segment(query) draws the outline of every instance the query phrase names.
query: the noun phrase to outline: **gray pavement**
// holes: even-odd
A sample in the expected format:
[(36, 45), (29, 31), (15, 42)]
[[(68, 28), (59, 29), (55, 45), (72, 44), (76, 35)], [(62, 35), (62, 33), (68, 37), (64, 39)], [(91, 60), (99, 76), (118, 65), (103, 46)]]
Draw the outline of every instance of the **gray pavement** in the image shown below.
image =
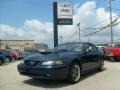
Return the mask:
[(65, 81), (58, 81), (42, 80), (36, 80), (29, 78), (30, 77), (20, 75), (17, 70), (17, 64), (21, 62), (17, 61), (13, 63), (10, 63), (7, 65), (0, 66), (0, 90), (120, 90), (120, 62), (105, 62), (105, 70), (101, 72), (96, 71), (88, 74), (82, 77), (80, 82), (76, 84), (70, 84)]

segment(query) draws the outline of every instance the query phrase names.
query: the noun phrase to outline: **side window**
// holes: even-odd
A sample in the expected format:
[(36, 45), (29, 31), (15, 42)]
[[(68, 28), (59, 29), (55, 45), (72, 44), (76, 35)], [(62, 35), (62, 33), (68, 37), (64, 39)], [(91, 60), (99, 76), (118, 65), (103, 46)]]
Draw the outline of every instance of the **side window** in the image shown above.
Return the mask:
[(97, 53), (98, 50), (97, 49), (94, 45), (91, 45), (91, 49), (92, 53)]
[(96, 53), (97, 51), (97, 49), (94, 45), (90, 44), (84, 44), (84, 47), (83, 45), (84, 50), (90, 49), (91, 51), (90, 53), (89, 51), (89, 55), (91, 53)]
[(90, 44), (84, 44), (83, 49), (85, 50), (90, 48)]

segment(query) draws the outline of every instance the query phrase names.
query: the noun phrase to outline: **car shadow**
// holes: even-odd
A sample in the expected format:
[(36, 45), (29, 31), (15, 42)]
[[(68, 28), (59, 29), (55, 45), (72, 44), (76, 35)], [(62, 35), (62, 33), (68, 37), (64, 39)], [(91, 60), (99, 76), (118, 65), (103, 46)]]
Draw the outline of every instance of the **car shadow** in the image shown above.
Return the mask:
[[(23, 83), (37, 87), (50, 88), (57, 88), (66, 87), (71, 85), (73, 84), (68, 83), (67, 80), (51, 80), (37, 79), (29, 79), (24, 81), (23, 82)], [(82, 76), (80, 82), (86, 79), (99, 73), (100, 73), (100, 72), (96, 70), (96, 71), (91, 72), (86, 74)], [(102, 71), (102, 72), (106, 70), (106, 68)]]
[(70, 84), (65, 81), (67, 80), (51, 80), (37, 79), (29, 79), (24, 81), (23, 82), (23, 83), (34, 86), (38, 87), (49, 88), (57, 88), (69, 86)]

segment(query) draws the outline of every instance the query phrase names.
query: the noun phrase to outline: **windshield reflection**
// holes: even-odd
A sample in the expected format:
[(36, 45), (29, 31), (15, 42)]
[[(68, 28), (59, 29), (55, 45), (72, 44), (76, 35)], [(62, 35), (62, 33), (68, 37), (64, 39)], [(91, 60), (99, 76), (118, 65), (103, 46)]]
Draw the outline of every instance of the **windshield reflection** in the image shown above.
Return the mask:
[(66, 44), (62, 44), (56, 47), (51, 51), (55, 52), (66, 51), (81, 51), (82, 45), (83, 44), (77, 43), (64, 43)]

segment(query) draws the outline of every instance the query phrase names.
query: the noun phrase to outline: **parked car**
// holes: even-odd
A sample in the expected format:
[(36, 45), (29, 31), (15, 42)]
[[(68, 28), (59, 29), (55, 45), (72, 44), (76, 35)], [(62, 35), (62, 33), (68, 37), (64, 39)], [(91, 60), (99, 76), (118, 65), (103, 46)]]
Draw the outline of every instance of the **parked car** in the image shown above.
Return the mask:
[(1, 51), (0, 49), (0, 52), (11, 56), (15, 59), (13, 60), (15, 60), (19, 58), (19, 53), (17, 51), (13, 50), (6, 49), (2, 49)]
[(10, 55), (3, 52), (0, 52), (0, 65), (4, 63), (6, 63), (14, 61), (13, 57)]
[(76, 82), (80, 81), (81, 75), (82, 75), (90, 71), (98, 69), (99, 71), (103, 70), (104, 66), (104, 61), (102, 58), (103, 55), (94, 44), (88, 43), (84, 43), (72, 42), (70, 43), (65, 43), (60, 45), (56, 47), (50, 52), (47, 53), (47, 52), (41, 54), (37, 54), (24, 58), (21, 62), (17, 67), (20, 74), (23, 75), (29, 76), (33, 78), (40, 78), (44, 79), (59, 80), (66, 79), (71, 83), (78, 83)]
[(9, 52), (15, 60), (17, 60), (21, 58), (20, 55), (20, 51), (16, 50), (9, 50)]
[(105, 54), (106, 58), (110, 58), (108, 59), (115, 61), (120, 61), (120, 44), (115, 44), (110, 46), (106, 48), (105, 49)]
[(5, 56), (6, 55), (0, 54), (0, 65), (3, 65), (1, 64), (6, 63)]
[(103, 53), (104, 57), (105, 60), (105, 50), (106, 46), (97, 46), (99, 50)]
[(102, 53), (103, 53), (104, 55), (105, 51), (106, 46), (97, 46)]

